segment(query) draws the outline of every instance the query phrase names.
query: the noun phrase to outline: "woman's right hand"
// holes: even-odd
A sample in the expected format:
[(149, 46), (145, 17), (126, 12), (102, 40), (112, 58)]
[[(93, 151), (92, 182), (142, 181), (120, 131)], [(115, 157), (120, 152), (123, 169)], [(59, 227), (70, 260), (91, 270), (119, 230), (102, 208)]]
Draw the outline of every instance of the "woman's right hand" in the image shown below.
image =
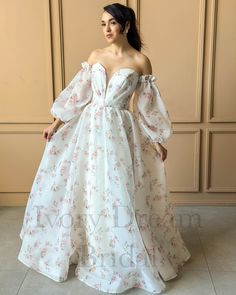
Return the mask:
[(57, 128), (53, 122), (51, 125), (43, 130), (43, 135), (44, 139), (46, 139), (47, 141), (51, 141), (50, 140), (53, 135), (57, 130)]
[(165, 160), (167, 157), (167, 149), (159, 143), (158, 142), (154, 142), (154, 143), (156, 150), (160, 156), (162, 161), (166, 161)]

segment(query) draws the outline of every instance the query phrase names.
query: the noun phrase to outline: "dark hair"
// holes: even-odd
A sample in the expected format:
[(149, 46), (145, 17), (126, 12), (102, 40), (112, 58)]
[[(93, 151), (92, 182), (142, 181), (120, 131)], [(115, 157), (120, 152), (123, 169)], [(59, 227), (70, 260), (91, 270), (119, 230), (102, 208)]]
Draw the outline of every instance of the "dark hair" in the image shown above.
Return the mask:
[(113, 3), (103, 7), (103, 9), (114, 17), (117, 22), (121, 25), (121, 33), (125, 32), (124, 31), (126, 22), (128, 21), (130, 22), (130, 26), (129, 30), (127, 34), (127, 39), (130, 45), (137, 50), (140, 51), (144, 44), (141, 39), (136, 25), (137, 23), (134, 10), (131, 8), (126, 6), (119, 3)]

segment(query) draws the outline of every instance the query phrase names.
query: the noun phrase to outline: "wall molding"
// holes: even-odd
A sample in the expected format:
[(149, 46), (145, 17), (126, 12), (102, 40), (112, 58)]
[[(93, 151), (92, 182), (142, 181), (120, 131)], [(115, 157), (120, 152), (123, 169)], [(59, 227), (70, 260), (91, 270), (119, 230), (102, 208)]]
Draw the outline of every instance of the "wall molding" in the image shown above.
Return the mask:
[(201, 130), (198, 128), (179, 128), (174, 130), (173, 129), (173, 134), (193, 134), (195, 135), (195, 139), (194, 154), (194, 173), (193, 171), (194, 177), (194, 185), (191, 187), (182, 186), (182, 187), (179, 186), (175, 187), (171, 187), (170, 185), (169, 190), (171, 193), (176, 192), (198, 192), (200, 191), (200, 187), (199, 183), (200, 179), (200, 148)]
[(204, 190), (207, 192), (225, 192), (236, 193), (236, 186), (234, 187), (227, 187), (229, 188), (223, 187), (215, 187), (211, 185), (211, 164), (212, 144), (212, 134), (215, 133), (223, 134), (227, 134), (231, 133), (236, 134), (236, 129), (234, 128), (228, 129), (230, 128), (207, 128), (206, 131), (206, 146), (205, 151), (206, 149), (205, 162), (205, 181)]
[[(50, 100), (53, 95), (53, 54), (52, 41), (51, 20), (51, 9), (50, 0), (44, 0), (42, 1), (41, 1), (45, 11), (45, 28), (46, 28), (45, 32), (48, 43), (49, 46), (46, 48), (47, 52), (46, 56), (48, 57), (47, 63), (47, 67), (48, 77), (47, 75), (48, 82), (50, 86), (49, 85), (48, 105), (51, 105), (51, 100)], [(0, 118), (0, 124), (50, 124), (52, 120), (51, 121), (51, 117), (49, 114), (44, 116), (35, 118), (35, 116), (24, 116), (24, 118), (18, 118), (15, 116), (11, 117), (8, 113), (7, 118), (5, 118), (1, 120)]]
[(218, 117), (214, 116), (214, 81), (215, 73), (216, 51), (216, 41), (217, 37), (218, 9), (218, 0), (211, 0), (211, 4), (209, 18), (210, 18), (209, 49), (209, 61), (208, 59), (209, 66), (207, 78), (207, 98), (206, 96), (207, 104), (207, 122), (215, 123), (216, 122), (230, 122), (234, 123), (236, 122), (236, 118), (223, 117), (223, 118)]

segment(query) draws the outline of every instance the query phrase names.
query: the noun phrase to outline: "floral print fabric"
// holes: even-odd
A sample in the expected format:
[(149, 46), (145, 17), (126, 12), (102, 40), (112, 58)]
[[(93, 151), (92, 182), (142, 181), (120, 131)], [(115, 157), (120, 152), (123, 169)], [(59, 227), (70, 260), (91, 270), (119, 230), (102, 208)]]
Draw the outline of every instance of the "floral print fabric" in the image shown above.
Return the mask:
[(167, 139), (173, 134), (172, 126), (168, 111), (165, 106), (163, 102), (158, 88), (155, 83), (156, 77), (152, 75), (142, 75), (139, 80), (139, 85), (137, 85), (136, 93), (137, 97), (137, 104), (135, 109), (134, 114), (138, 119), (143, 131), (143, 134), (147, 136), (152, 142), (156, 142), (163, 143), (167, 141)]
[[(51, 109), (52, 115), (66, 122), (47, 143), (33, 183), (27, 204), (20, 236), (22, 243), (18, 258), (24, 264), (58, 282), (66, 281), (70, 264), (76, 264), (75, 276), (82, 281), (95, 289), (110, 293), (120, 293), (133, 287), (143, 289), (152, 293), (159, 293), (166, 288), (165, 281), (176, 277), (180, 266), (191, 257), (178, 230), (166, 183), (166, 175), (164, 163), (160, 158), (150, 141), (165, 142), (172, 133), (170, 120), (159, 92), (153, 75), (140, 75), (131, 68), (122, 68), (114, 73), (107, 84), (105, 68), (99, 63), (91, 65), (82, 61), (82, 68), (56, 99)], [(134, 91), (138, 95), (135, 113), (129, 112), (129, 101)]]

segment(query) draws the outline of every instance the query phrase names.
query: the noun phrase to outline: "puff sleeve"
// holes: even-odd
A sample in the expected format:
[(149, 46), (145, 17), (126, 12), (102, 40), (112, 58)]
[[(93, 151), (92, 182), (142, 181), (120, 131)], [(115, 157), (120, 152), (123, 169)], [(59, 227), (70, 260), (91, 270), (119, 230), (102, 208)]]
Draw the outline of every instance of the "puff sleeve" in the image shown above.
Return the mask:
[(136, 98), (136, 104), (134, 108), (134, 114), (138, 121), (141, 128), (142, 133), (152, 142), (164, 143), (171, 136), (173, 132), (172, 125), (168, 111), (162, 99), (159, 89), (155, 83), (156, 77), (150, 74), (140, 76), (135, 90)]
[(69, 121), (75, 117), (80, 115), (86, 105), (90, 102), (92, 98), (91, 75), (91, 66), (86, 62), (81, 62), (82, 67), (73, 78), (69, 83), (60, 93), (56, 98), (49, 112), (54, 116), (52, 117), (58, 118), (65, 123)]

